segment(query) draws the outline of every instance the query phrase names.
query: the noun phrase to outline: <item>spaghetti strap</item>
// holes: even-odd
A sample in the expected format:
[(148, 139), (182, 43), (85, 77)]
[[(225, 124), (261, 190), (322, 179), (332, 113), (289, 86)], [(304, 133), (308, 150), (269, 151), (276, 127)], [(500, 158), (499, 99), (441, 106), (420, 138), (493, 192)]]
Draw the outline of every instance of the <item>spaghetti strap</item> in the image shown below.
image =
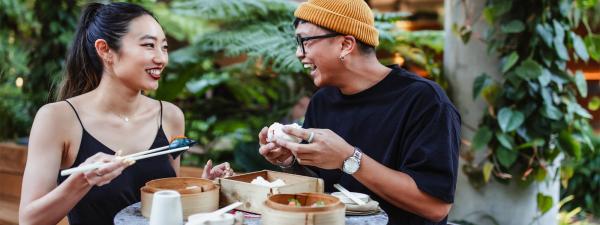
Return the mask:
[(159, 100), (160, 106), (160, 127), (162, 127), (162, 122), (163, 108), (162, 101)]
[(81, 120), (76, 109), (75, 108), (68, 100), (63, 100), (68, 103), (73, 110), (76, 115), (77, 118), (82, 128), (82, 129), (86, 130), (85, 129)]

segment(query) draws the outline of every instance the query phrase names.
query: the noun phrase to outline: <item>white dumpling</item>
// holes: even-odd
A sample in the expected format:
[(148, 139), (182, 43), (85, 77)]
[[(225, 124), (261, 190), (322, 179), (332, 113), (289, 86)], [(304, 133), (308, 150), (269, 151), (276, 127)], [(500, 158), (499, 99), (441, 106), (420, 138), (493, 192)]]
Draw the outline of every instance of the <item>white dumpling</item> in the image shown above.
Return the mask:
[(275, 122), (268, 128), (267, 141), (268, 142), (272, 142), (276, 140), (276, 139), (280, 139), (291, 142), (298, 143), (302, 141), (303, 140), (294, 136), (290, 135), (289, 135), (284, 132), (283, 131), (283, 127), (286, 126), (291, 126), (295, 128), (301, 128), (301, 126), (295, 123), (286, 125), (283, 125), (279, 123)]
[(271, 187), (277, 187), (284, 186), (286, 185), (284, 181), (280, 179), (275, 180), (274, 182), (270, 182), (266, 180), (261, 176), (259, 176), (257, 177), (251, 181), (251, 184), (259, 185), (261, 186), (273, 188)]

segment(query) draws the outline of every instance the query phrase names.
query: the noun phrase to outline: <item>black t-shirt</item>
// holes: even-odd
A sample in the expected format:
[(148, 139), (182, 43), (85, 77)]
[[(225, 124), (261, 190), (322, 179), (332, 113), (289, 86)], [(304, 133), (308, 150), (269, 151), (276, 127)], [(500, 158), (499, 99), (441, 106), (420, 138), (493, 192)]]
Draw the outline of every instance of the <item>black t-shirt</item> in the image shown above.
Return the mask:
[[(359, 93), (351, 95), (344, 95), (336, 87), (322, 87), (312, 98), (307, 110), (304, 124), (304, 128), (322, 128), (331, 130), (340, 136), (350, 144), (359, 148), (367, 155), (387, 167), (407, 174), (414, 180), (421, 191), (449, 203), (453, 203), (458, 169), (458, 152), (460, 141), (460, 115), (441, 88), (433, 82), (413, 74), (396, 66), (391, 66), (392, 72), (381, 81), (372, 87)], [(313, 168), (325, 182), (327, 192), (334, 192), (333, 184), (338, 183), (352, 191), (366, 193), (379, 202), (390, 218), (389, 224), (446, 224), (446, 220), (436, 223), (396, 207), (387, 202), (369, 190), (352, 176), (338, 170), (327, 170)], [(402, 190), (398, 190), (398, 194), (402, 195)]]

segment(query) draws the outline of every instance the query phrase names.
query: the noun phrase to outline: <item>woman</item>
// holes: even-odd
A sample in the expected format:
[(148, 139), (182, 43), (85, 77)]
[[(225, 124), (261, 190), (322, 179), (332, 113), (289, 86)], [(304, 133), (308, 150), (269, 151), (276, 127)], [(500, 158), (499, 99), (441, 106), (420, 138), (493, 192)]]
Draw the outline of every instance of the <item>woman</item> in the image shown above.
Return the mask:
[[(163, 155), (134, 162), (116, 157), (170, 144), (167, 138), (184, 134), (184, 115), (178, 107), (170, 103), (158, 101), (142, 95), (143, 90), (156, 90), (161, 74), (168, 62), (167, 41), (162, 28), (150, 12), (137, 5), (125, 3), (114, 3), (108, 4), (92, 3), (85, 8), (78, 25), (72, 48), (67, 58), (65, 77), (56, 102), (44, 106), (38, 111), (31, 130), (28, 158), (24, 176), (19, 218), (20, 224), (55, 224), (68, 214), (70, 224), (112, 224), (115, 214), (125, 207), (140, 200), (139, 188), (152, 179), (176, 176), (179, 169), (179, 154)], [(58, 176), (58, 171), (100, 161), (109, 163), (100, 169), (65, 177)], [(209, 161), (202, 177), (210, 179), (230, 173), (229, 164), (221, 164), (212, 169)]]

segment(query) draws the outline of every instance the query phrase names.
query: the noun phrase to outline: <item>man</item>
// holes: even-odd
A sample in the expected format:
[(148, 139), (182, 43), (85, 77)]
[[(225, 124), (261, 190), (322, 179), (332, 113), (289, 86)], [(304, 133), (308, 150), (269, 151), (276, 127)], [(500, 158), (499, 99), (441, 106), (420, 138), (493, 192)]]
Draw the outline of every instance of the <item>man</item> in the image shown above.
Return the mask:
[(351, 191), (366, 193), (379, 202), (388, 215), (390, 224), (446, 224), (447, 216), (453, 201), (456, 182), (460, 136), (460, 115), (438, 85), (395, 66), (386, 67), (378, 62), (374, 49), (378, 44), (378, 33), (374, 25), (373, 13), (363, 0), (310, 0), (299, 6), (295, 13), (297, 18), (295, 22), (298, 45), (296, 55), (306, 67), (311, 69), (310, 74), (316, 86), (321, 87), (312, 98), (308, 108), (303, 129), (287, 127), (283, 131), (306, 141), (300, 144), (278, 140), (271, 143), (266, 143), (267, 127), (258, 134), (261, 145), (260, 152), (269, 162), (297, 172), (312, 172), (324, 179), (327, 192), (333, 192), (332, 184), (339, 183)]

